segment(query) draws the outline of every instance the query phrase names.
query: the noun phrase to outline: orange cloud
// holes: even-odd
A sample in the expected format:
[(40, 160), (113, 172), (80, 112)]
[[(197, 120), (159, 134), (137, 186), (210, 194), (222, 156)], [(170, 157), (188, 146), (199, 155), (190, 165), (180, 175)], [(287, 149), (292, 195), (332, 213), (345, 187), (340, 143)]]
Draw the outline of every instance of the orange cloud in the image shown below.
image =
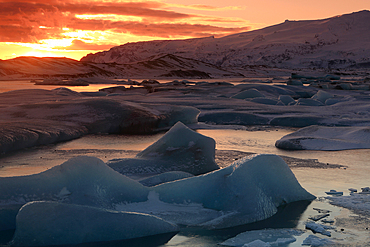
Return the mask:
[[(190, 14), (169, 9), (173, 7), (202, 10), (240, 9), (241, 7), (233, 6), (220, 8), (207, 5), (178, 5), (165, 3), (160, 0), (156, 1), (86, 0), (0, 0), (0, 42), (41, 44), (44, 48), (47, 44), (46, 40), (58, 39), (72, 41), (71, 46), (60, 46), (50, 45), (49, 50), (77, 51), (82, 50), (104, 50), (123, 43), (121, 37), (127, 42), (130, 37), (134, 40), (141, 40), (137, 37), (145, 37), (145, 39), (186, 38), (212, 36), (221, 36), (244, 31), (249, 29), (244, 20), (236, 18), (218, 17)], [(89, 31), (95, 35), (88, 36)]]
[(73, 40), (71, 45), (70, 46), (62, 47), (54, 47), (54, 49), (64, 50), (62, 49), (69, 50), (105, 50), (109, 49), (114, 46), (114, 44), (106, 45), (108, 44), (103, 45), (92, 43), (87, 43), (80, 40)]

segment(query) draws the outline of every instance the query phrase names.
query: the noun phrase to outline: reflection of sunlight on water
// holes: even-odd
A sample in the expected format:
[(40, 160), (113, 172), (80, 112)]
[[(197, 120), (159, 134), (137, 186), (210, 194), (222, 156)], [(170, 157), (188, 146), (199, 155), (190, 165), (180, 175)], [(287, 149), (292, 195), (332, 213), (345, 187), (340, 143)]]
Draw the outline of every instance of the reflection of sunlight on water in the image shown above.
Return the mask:
[[(21, 80), (17, 81), (0, 81), (0, 93), (1, 93), (13, 90), (28, 89), (43, 89), (50, 90), (62, 87), (68, 88), (74, 91), (79, 92), (84, 92), (88, 91), (90, 92), (99, 91), (99, 89), (110, 87), (118, 86), (120, 85), (112, 84), (91, 84), (88, 86), (77, 86), (47, 85), (34, 85), (34, 83), (31, 83), (30, 80), (26, 80), (20, 81)], [(128, 87), (127, 84), (126, 87)]]

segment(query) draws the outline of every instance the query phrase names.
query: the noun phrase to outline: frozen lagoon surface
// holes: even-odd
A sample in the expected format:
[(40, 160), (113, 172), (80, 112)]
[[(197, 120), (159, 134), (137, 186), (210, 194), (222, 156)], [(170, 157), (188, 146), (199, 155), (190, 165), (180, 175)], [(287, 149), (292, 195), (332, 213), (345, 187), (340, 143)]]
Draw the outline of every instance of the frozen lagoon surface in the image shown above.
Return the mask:
[[(329, 169), (322, 169), (290, 163), (292, 170), (303, 187), (317, 196), (324, 196), (324, 191), (331, 189), (347, 192), (348, 188), (358, 188), (368, 186), (366, 163), (369, 159), (366, 150), (349, 150), (329, 152), (311, 151), (289, 151), (279, 150), (274, 147), (275, 141), (295, 130), (276, 128), (268, 128), (258, 131), (258, 127), (253, 131), (243, 130), (243, 126), (238, 130), (232, 130), (230, 125), (222, 130), (206, 129), (197, 131), (215, 139), (218, 151), (226, 151), (215, 155), (221, 160), (225, 160), (225, 156), (236, 156), (236, 152), (227, 150), (234, 150), (251, 153), (273, 153), (300, 158), (317, 159), (321, 162), (328, 163)], [(2, 164), (1, 172), (7, 176), (35, 173), (60, 164), (70, 157), (83, 154), (87, 154), (100, 157), (105, 161), (113, 158), (132, 157), (158, 139), (162, 134), (151, 136), (144, 136), (138, 140), (127, 138), (123, 141), (128, 143), (126, 147), (122, 146), (122, 136), (96, 135), (88, 136), (69, 142), (21, 151), (4, 157), (1, 161), (6, 163)], [(367, 234), (363, 224), (358, 224), (356, 217), (348, 217), (352, 214), (347, 210), (338, 208), (330, 205), (324, 201), (318, 200), (309, 205), (295, 205), (296, 214), (292, 214), (292, 207), (285, 207), (290, 212), (284, 215), (284, 212), (277, 214), (278, 220), (275, 219), (275, 223), (268, 222), (246, 227), (245, 230), (279, 227), (283, 224), (303, 230), (308, 217), (317, 213), (313, 208), (322, 208), (332, 211), (330, 217), (335, 218), (336, 222), (343, 226), (344, 231), (338, 230), (333, 232), (333, 237), (346, 239), (350, 242), (354, 240), (367, 243), (368, 239), (362, 237)], [(181, 232), (164, 246), (214, 246), (243, 231), (242, 229), (218, 232), (186, 229)], [(204, 120), (207, 114), (209, 119), (215, 120), (218, 113), (212, 116), (213, 112), (204, 109), (212, 110), (216, 106), (206, 105), (205, 101), (196, 103), (207, 113), (201, 116)], [(364, 107), (355, 114), (357, 123), (362, 123), (366, 116)], [(248, 116), (245, 114), (230, 114), (227, 124), (238, 124), (235, 120), (240, 116)], [(303, 234), (296, 241), (288, 246), (299, 246), (308, 235)], [(353, 121), (350, 116), (344, 116), (341, 124)], [(322, 119), (309, 117), (305, 120), (320, 122)], [(330, 164), (339, 164), (347, 167), (337, 168), (332, 168)], [(69, 144), (78, 146), (81, 142), (80, 148), (69, 148)], [(264, 122), (265, 118), (257, 118), (257, 121)], [(135, 148), (130, 149), (132, 143)], [(313, 111), (309, 110), (313, 114), (318, 108)], [(157, 101), (159, 98), (151, 97)], [(279, 119), (280, 123), (286, 121)], [(56, 161), (58, 157), (62, 162)], [(34, 169), (28, 171), (24, 168)], [(23, 161), (19, 167), (19, 161)], [(42, 159), (43, 164), (39, 166)], [(340, 220), (343, 215), (344, 220)], [(174, 98), (178, 96), (173, 94)]]

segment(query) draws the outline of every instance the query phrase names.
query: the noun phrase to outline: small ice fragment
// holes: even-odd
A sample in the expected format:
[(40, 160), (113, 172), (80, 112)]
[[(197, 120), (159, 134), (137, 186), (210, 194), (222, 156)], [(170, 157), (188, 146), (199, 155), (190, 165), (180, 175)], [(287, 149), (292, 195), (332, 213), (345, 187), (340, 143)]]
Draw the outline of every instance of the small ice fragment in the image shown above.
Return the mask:
[(342, 195), (343, 195), (343, 192), (339, 192), (335, 190), (331, 190), (328, 192), (324, 192), (328, 195), (339, 195), (337, 196)]
[(315, 208), (312, 209), (318, 211), (318, 213), (323, 214), (332, 212), (330, 210)]
[(315, 246), (324, 246), (326, 245), (333, 244), (333, 242), (327, 239), (323, 239), (313, 235), (309, 235), (303, 242), (302, 245)]
[(370, 187), (364, 187), (366, 188), (361, 188), (362, 192), (359, 192), (359, 194), (370, 194)]
[(317, 221), (326, 217), (330, 215), (331, 214), (327, 213), (325, 214), (321, 214), (313, 216), (311, 216), (308, 218), (314, 221)]
[(348, 189), (348, 190), (353, 193), (357, 192), (357, 189), (351, 188)]
[(326, 226), (312, 222), (307, 222), (306, 225), (306, 229), (310, 229), (311, 230), (315, 233), (319, 233), (323, 235), (325, 235), (331, 237), (331, 233), (324, 228), (328, 228), (328, 226)]
[(327, 219), (323, 219), (322, 222), (325, 223), (331, 224), (334, 223), (334, 220)]
[(268, 247), (272, 246), (270, 244), (260, 240), (256, 240), (254, 241), (243, 245), (243, 247)]

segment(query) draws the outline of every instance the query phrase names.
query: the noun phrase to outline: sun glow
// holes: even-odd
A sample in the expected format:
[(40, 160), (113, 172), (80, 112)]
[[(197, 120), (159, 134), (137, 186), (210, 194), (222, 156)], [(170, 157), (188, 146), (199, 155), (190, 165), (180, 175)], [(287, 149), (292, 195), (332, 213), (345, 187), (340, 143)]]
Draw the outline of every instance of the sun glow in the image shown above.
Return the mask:
[(140, 22), (144, 19), (142, 17), (125, 15), (106, 14), (97, 14), (95, 15), (84, 14), (80, 15), (75, 15), (76, 18), (88, 20), (102, 20), (121, 21), (129, 21)]

